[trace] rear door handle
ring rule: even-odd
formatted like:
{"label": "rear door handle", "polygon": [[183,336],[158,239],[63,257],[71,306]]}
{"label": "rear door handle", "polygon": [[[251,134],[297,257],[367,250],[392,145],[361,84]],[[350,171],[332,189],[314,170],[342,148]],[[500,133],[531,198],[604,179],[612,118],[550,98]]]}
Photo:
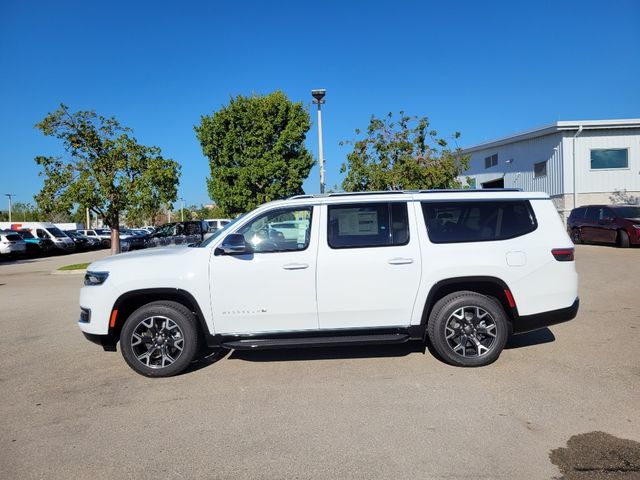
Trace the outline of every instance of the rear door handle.
{"label": "rear door handle", "polygon": [[389,260],[388,259],[388,263],[392,265],[401,265],[414,263],[412,258],[393,258]]}
{"label": "rear door handle", "polygon": [[300,263],[292,263],[288,264],[282,265],[282,268],[286,270],[299,270],[308,268],[309,266],[308,264]]}

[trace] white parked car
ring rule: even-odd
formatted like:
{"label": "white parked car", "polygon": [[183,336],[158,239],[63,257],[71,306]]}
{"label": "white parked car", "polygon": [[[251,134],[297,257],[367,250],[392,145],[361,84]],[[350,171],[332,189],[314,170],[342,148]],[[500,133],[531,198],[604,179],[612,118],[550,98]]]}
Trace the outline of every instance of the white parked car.
{"label": "white parked car", "polygon": [[75,251],[75,242],[57,227],[49,222],[0,222],[0,228],[4,228],[14,230],[27,230],[33,235],[38,238],[51,240],[51,241],[56,249],[69,253]]}
{"label": "white parked car", "polygon": [[349,345],[430,340],[437,353],[448,363],[461,366],[482,366],[497,360],[509,336],[575,318],[579,305],[573,245],[548,194],[513,191],[464,190],[458,191],[390,192],[351,194],[305,195],[266,204],[239,218],[196,247],[180,249],[153,249],[104,259],[90,264],[80,296],[81,313],[79,326],[87,338],[113,351],[118,341],[125,360],[135,371],[151,377],[175,375],[187,368],[203,346],[242,349]]}
{"label": "white parked car", "polygon": [[229,219],[205,219],[209,227],[209,232],[214,232],[225,227],[227,225],[233,220]]}
{"label": "white parked car", "polygon": [[22,237],[16,232],[6,231],[0,231],[0,255],[7,256],[14,254],[24,254],[26,251],[26,243]]}

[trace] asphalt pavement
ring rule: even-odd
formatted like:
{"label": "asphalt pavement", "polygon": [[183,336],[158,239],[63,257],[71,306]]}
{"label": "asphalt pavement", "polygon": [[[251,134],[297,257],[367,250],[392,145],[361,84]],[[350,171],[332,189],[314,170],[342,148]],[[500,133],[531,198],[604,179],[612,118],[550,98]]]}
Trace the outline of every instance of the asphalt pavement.
{"label": "asphalt pavement", "polygon": [[580,279],[581,310],[576,320],[513,339],[496,364],[478,369],[460,369],[443,364],[418,345],[220,353],[198,362],[188,373],[170,379],[148,379],[132,372],[118,353],[108,353],[85,340],[76,326],[81,275],[50,275],[60,265],[85,262],[108,254],[104,251],[0,264],[0,477],[8,479],[117,479],[121,478],[268,479],[499,479],[604,478],[639,478],[640,470],[640,330],[640,297],[637,286],[640,269],[640,249],[619,249],[602,246],[578,246],[576,256]]}

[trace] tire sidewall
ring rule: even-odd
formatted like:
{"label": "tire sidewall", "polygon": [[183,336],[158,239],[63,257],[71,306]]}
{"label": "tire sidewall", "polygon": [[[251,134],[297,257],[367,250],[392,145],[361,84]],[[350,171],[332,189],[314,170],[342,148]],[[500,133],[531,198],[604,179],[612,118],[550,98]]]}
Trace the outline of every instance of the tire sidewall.
{"label": "tire sidewall", "polygon": [[[431,343],[443,360],[452,365],[467,367],[476,367],[490,364],[497,360],[507,341],[509,332],[507,317],[501,305],[491,298],[472,292],[457,294],[452,294],[444,298],[438,311],[431,317],[428,331]],[[487,311],[493,318],[496,325],[497,335],[489,352],[480,357],[463,357],[452,350],[446,339],[445,329],[449,318],[460,307],[477,306]]]}
{"label": "tire sidewall", "polygon": [[[193,317],[186,309],[181,309],[158,303],[152,303],[141,307],[132,313],[126,321],[122,329],[120,336],[121,353],[128,365],[139,374],[149,377],[166,377],[178,374],[185,370],[193,360],[197,352],[198,346],[198,334]],[[181,330],[184,338],[183,351],[173,364],[163,368],[151,368],[138,361],[133,351],[130,340],[132,334],[141,321],[151,316],[164,316],[176,323]]]}
{"label": "tire sidewall", "polygon": [[620,248],[628,248],[630,245],[630,241],[629,236],[627,232],[623,230],[619,230],[618,235],[618,241],[617,243]]}

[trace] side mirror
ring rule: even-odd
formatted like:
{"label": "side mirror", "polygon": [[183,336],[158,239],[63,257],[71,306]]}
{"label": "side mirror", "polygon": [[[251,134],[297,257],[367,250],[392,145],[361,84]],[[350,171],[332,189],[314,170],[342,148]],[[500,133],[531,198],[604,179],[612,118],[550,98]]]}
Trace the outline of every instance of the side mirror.
{"label": "side mirror", "polygon": [[239,234],[231,234],[226,236],[219,248],[224,254],[229,255],[237,255],[241,254],[252,253],[251,247],[247,244],[243,235]]}

